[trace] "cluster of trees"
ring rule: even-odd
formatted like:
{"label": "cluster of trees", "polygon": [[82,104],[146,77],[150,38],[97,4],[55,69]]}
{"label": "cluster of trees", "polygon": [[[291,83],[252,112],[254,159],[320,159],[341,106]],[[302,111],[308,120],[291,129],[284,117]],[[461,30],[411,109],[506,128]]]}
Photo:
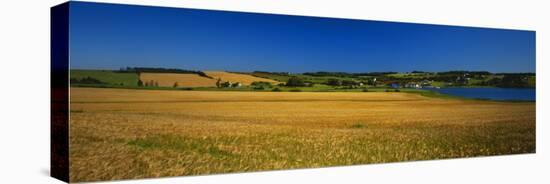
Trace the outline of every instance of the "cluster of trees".
{"label": "cluster of trees", "polygon": [[284,76],[288,76],[290,75],[289,72],[275,72],[259,71],[253,71],[252,74],[266,74],[277,75]]}
{"label": "cluster of trees", "polygon": [[144,82],[142,80],[138,80],[138,81],[137,85],[141,87],[143,86],[148,87],[157,87],[159,86],[158,81],[156,81],[152,80]]}
{"label": "cluster of trees", "polygon": [[479,84],[481,85],[494,86],[506,88],[522,88],[533,87],[529,85],[528,79],[529,75],[519,74],[506,74],[501,78],[493,78],[487,81],[484,81]]}
{"label": "cluster of trees", "polygon": [[260,90],[262,90],[266,88],[272,88],[272,84],[268,82],[260,81],[257,81],[253,82],[249,85],[253,87],[253,89]]}
{"label": "cluster of trees", "polygon": [[510,75],[504,75],[504,76],[499,84],[496,85],[499,87],[507,87],[518,88],[529,87],[528,80],[528,76],[523,75],[519,74],[515,75],[514,74]]}
{"label": "cluster of trees", "polygon": [[322,72],[307,72],[302,74],[305,75],[321,77],[339,77],[354,78],[362,76],[381,76],[391,74],[395,74],[398,72],[375,72],[357,73],[337,72],[326,72],[320,71]]}
{"label": "cluster of trees", "polygon": [[299,77],[293,76],[288,79],[285,85],[289,87],[313,87],[314,85],[314,83],[312,82],[306,81],[303,79]]}
{"label": "cluster of trees", "polygon": [[352,80],[347,80],[345,79],[343,80],[332,78],[327,80],[326,84],[330,86],[358,86],[362,84],[362,82],[360,82]]}
{"label": "cluster of trees", "polygon": [[[375,82],[371,79],[363,81],[360,81],[347,79],[329,78],[326,82],[322,83],[331,86],[344,86],[351,87],[360,86],[363,84],[370,84],[374,85]],[[302,78],[295,76],[289,78],[287,82],[286,81],[285,86],[292,87],[313,87],[315,83],[313,82],[307,81]]]}
{"label": "cluster of trees", "polygon": [[489,75],[493,74],[487,71],[471,71],[458,70],[454,71],[439,72],[436,74],[443,75]]}
{"label": "cluster of trees", "polygon": [[320,72],[307,72],[302,74],[305,75],[312,76],[323,77],[354,77],[357,75],[353,73],[339,72],[326,72],[322,71]]}
{"label": "cluster of trees", "polygon": [[534,73],[495,73],[495,75],[516,75],[531,76],[536,76],[536,74]]}
{"label": "cluster of trees", "polygon": [[252,82],[251,85],[252,86],[261,86],[272,87],[272,84],[270,82],[258,81],[254,81],[256,82]]}
{"label": "cluster of trees", "polygon": [[238,82],[232,83],[228,81],[225,81],[225,82],[220,79],[218,79],[216,83],[216,87],[221,88],[237,87],[240,87],[241,83]]}
{"label": "cluster of trees", "polygon": [[448,71],[446,72],[439,72],[432,76],[427,77],[427,80],[441,81],[444,82],[453,82],[459,84],[465,84],[467,83],[467,79],[478,79],[482,80],[486,77],[492,75],[494,75],[493,74],[487,71]]}
{"label": "cluster of trees", "polygon": [[152,73],[173,73],[192,74],[196,74],[203,77],[212,78],[201,71],[188,70],[172,68],[163,68],[145,67],[128,67],[124,68],[120,68],[117,72],[124,73],[138,73],[138,74],[143,72]]}
{"label": "cluster of trees", "polygon": [[415,70],[414,69],[411,73],[415,74],[422,73],[431,73],[429,72],[421,71]]}

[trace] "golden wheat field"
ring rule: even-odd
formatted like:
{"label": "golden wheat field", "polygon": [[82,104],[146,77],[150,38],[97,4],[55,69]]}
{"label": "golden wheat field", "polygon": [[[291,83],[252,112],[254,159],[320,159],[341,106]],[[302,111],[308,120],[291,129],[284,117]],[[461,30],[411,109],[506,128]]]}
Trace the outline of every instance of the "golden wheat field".
{"label": "golden wheat field", "polygon": [[159,83],[157,84],[162,87],[173,87],[176,82],[178,83],[178,86],[185,87],[211,87],[216,86],[216,80],[209,78],[200,76],[196,74],[191,74],[169,73],[144,73],[146,72],[140,74],[140,80],[144,82],[154,81]]}
{"label": "golden wheat field", "polygon": [[264,78],[256,77],[251,75],[234,73],[221,71],[204,71],[207,75],[214,78],[215,79],[220,79],[223,81],[235,82],[239,82],[245,85],[249,85],[253,82],[259,81],[264,82],[268,82],[273,84],[277,84],[281,82],[279,82],[274,80]]}
{"label": "golden wheat field", "polygon": [[204,174],[334,166],[419,160],[528,153],[535,153],[535,102],[498,102],[431,98],[409,93],[359,92],[243,92],[142,90],[86,88],[70,88],[70,177],[72,182]]}

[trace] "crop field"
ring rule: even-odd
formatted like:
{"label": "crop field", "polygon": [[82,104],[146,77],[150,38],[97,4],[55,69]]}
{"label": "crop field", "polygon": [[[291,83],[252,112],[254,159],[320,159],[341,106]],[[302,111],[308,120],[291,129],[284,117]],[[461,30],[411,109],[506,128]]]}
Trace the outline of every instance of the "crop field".
{"label": "crop field", "polygon": [[535,102],[502,102],[433,98],[411,93],[395,92],[242,92],[216,91],[142,90],[94,88],[70,88],[70,177],[73,182],[205,174],[335,166],[467,157],[530,153],[535,153]]}
{"label": "crop field", "polygon": [[209,78],[200,76],[196,74],[192,74],[170,73],[141,73],[140,78],[144,83],[149,81],[153,81],[158,82],[159,86],[164,87],[173,87],[177,81],[179,87],[211,87],[216,86],[216,80]]}
{"label": "crop field", "polygon": [[268,82],[274,84],[278,84],[279,82],[274,80],[263,78],[252,76],[253,75],[243,74],[234,73],[219,71],[205,71],[206,75],[207,75],[216,79],[220,78],[222,81],[239,82],[240,82],[245,85],[249,85],[253,82],[259,81],[264,82]]}

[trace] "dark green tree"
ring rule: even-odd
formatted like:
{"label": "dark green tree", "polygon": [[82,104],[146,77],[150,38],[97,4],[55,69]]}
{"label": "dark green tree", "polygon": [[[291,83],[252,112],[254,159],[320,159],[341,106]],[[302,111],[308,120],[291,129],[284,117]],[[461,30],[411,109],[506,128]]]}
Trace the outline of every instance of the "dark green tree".
{"label": "dark green tree", "polygon": [[334,86],[338,86],[342,85],[342,82],[341,81],[337,79],[331,78],[332,79],[328,79],[327,84],[327,85]]}
{"label": "dark green tree", "polygon": [[224,88],[231,87],[231,83],[229,82],[224,82],[219,85]]}
{"label": "dark green tree", "polygon": [[528,81],[525,75],[510,74],[508,75],[504,75],[504,76],[501,81],[501,83],[496,86],[500,87],[519,88],[527,87],[528,85]]}
{"label": "dark green tree", "polygon": [[351,86],[358,85],[358,83],[352,80],[343,80],[341,84],[345,86]]}
{"label": "dark green tree", "polygon": [[293,76],[294,77],[289,78],[286,84],[286,86],[293,87],[303,87],[305,86],[305,82],[301,78]]}

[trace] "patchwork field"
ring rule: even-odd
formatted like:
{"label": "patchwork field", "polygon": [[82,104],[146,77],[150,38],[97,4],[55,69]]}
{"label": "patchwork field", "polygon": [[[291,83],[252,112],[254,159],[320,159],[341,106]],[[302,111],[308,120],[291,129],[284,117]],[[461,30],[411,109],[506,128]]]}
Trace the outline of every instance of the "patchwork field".
{"label": "patchwork field", "polygon": [[430,98],[411,93],[358,92],[238,92],[216,91],[176,91],[82,88],[71,88],[70,145],[70,177],[72,182],[202,174],[332,166],[419,160],[527,153],[535,153],[535,102],[499,102]]}
{"label": "patchwork field", "polygon": [[219,78],[224,81],[236,82],[240,82],[245,85],[250,85],[251,83],[256,81],[267,82],[274,84],[278,84],[279,82],[277,81],[265,78],[256,77],[251,75],[234,73],[219,71],[204,71],[207,75],[213,77],[214,79],[218,79]]}
{"label": "patchwork field", "polygon": [[269,79],[257,77],[251,75],[243,74],[232,73],[220,71],[208,71],[204,73],[212,78],[203,77],[196,74],[167,73],[141,73],[139,77],[144,83],[151,81],[157,82],[161,87],[173,87],[176,81],[179,87],[215,87],[218,79],[221,79],[223,82],[228,81],[233,83],[238,81],[244,85],[249,85],[253,82],[258,81],[269,82],[274,84],[278,84],[279,82]]}
{"label": "patchwork field", "polygon": [[200,76],[196,74],[192,74],[170,73],[141,73],[139,78],[144,82],[153,81],[158,82],[159,86],[164,87],[173,87],[176,81],[180,87],[216,87],[216,80],[209,78]]}

